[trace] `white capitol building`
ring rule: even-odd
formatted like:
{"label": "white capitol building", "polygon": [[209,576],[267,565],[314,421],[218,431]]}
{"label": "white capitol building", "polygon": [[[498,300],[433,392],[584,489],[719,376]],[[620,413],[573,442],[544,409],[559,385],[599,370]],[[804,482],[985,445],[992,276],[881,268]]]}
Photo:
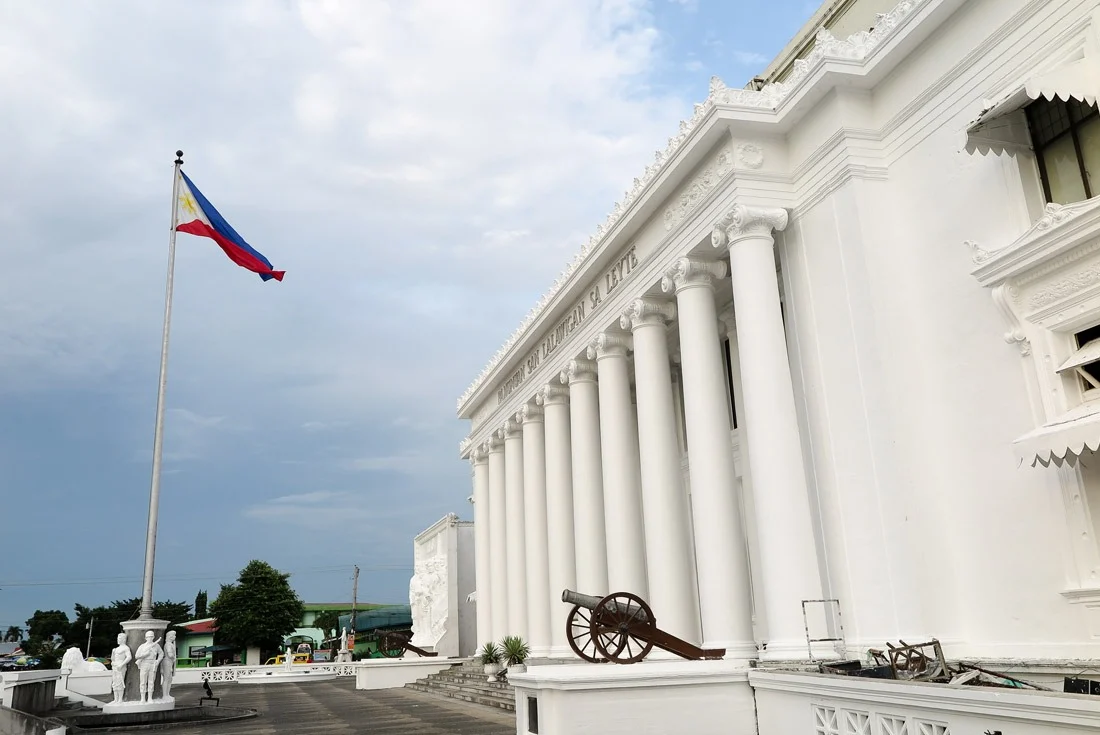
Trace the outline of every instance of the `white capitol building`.
{"label": "white capitol building", "polygon": [[[538,732],[729,732],[915,735],[1100,731],[1100,698],[1061,694],[1062,676],[1100,672],[1100,455],[1100,271],[1100,2],[1094,0],[837,0],[827,3],[773,63],[746,89],[717,81],[545,296],[459,400],[458,414],[471,425],[460,451],[473,467],[478,643],[521,634],[538,660],[572,658],[561,591],[633,592],[650,604],[659,628],[698,646],[727,649],[721,661],[684,661],[654,652],[641,664],[536,665],[516,677],[518,733],[529,732],[535,707]],[[967,660],[1052,686],[1059,694],[863,679],[797,671],[813,659],[862,657],[868,649],[936,638],[950,660]]]}

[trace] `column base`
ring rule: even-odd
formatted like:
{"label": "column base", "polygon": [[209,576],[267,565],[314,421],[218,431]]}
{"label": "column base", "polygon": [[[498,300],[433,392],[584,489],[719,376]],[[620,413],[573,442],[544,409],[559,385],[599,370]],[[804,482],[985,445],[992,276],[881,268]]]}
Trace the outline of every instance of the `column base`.
{"label": "column base", "polygon": [[831,660],[836,660],[840,658],[832,643],[822,642],[813,643],[808,650],[806,640],[768,641],[765,649],[760,652],[759,658],[760,662],[776,663],[780,662],[809,663],[811,649],[814,661]]}
{"label": "column base", "polygon": [[727,653],[723,656],[723,660],[756,660],[759,656],[759,650],[757,644],[753,641],[705,641],[701,647],[705,649],[725,649]]}
{"label": "column base", "polygon": [[566,659],[578,662],[582,662],[568,645],[561,647],[556,647],[552,646],[549,650],[546,655],[547,658],[556,659]]}

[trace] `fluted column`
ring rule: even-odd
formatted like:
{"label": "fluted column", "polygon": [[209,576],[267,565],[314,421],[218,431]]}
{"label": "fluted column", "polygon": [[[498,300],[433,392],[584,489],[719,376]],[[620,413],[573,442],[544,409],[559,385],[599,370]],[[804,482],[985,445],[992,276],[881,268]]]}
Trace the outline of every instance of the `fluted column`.
{"label": "fluted column", "polygon": [[711,241],[716,248],[729,251],[750,463],[753,481],[768,633],[767,647],[762,657],[767,660],[799,659],[807,657],[801,600],[821,598],[821,588],[804,465],[777,280],[772,231],[785,229],[789,218],[785,210],[735,205],[715,226]]}
{"label": "fluted column", "polygon": [[648,598],[641,491],[641,478],[637,432],[632,404],[628,355],[632,342],[630,334],[608,332],[599,335],[588,349],[588,357],[597,361],[599,407],[603,468],[603,492],[609,591],[627,591]]}
{"label": "fluted column", "polygon": [[504,440],[506,491],[507,587],[508,613],[508,630],[505,635],[517,635],[527,639],[526,557],[523,438],[520,424],[514,419],[508,419],[501,431]]}
{"label": "fluted column", "polygon": [[490,580],[491,601],[490,610],[490,617],[492,624],[491,640],[498,641],[509,630],[507,585],[508,587],[506,516],[506,488],[504,444],[502,438],[495,432],[486,446],[488,457]]}
{"label": "fluted column", "polygon": [[566,631],[566,617],[570,608],[560,600],[564,589],[576,589],[576,569],[572,475],[569,392],[557,379],[542,388],[536,396],[536,402],[543,407],[545,427],[547,518],[549,561],[549,594],[551,634],[551,656],[557,658],[574,656],[569,646]]}
{"label": "fluted column", "polygon": [[475,547],[475,589],[477,594],[476,613],[477,646],[493,639],[491,614],[492,594],[490,551],[489,484],[488,452],[484,447],[478,447],[472,452],[474,517]]}
{"label": "fluted column", "polygon": [[725,263],[681,258],[662,280],[662,291],[676,293],[684,392],[684,408],[688,451],[701,619],[704,648],[725,648],[727,658],[756,659],[756,647],[753,633],[748,560],[737,499],[735,469],[731,443],[726,379],[714,295],[714,283],[726,274]]}
{"label": "fluted column", "polygon": [[607,558],[603,496],[602,448],[600,432],[599,399],[595,364],[587,360],[572,360],[561,375],[562,382],[568,382],[570,391],[574,518],[578,590],[586,594],[603,596],[608,593]]}
{"label": "fluted column", "polygon": [[682,483],[666,328],[677,312],[673,303],[639,298],[625,311],[620,326],[633,332],[638,422],[646,551],[650,604],[662,630],[696,644],[701,641],[697,602],[692,581],[693,572],[689,550],[692,542],[687,497]]}
{"label": "fluted column", "polygon": [[516,415],[523,428],[524,505],[526,540],[526,578],[528,629],[528,640],[533,658],[549,657],[551,645],[551,609],[547,515],[545,433],[543,408],[528,404]]}

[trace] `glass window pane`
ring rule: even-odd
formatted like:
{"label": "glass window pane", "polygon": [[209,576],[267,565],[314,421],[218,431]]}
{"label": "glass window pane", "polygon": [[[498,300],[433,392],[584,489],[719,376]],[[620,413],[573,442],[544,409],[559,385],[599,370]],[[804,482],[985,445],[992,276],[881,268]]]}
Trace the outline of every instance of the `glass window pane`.
{"label": "glass window pane", "polygon": [[1070,125],[1070,117],[1067,107],[1062,101],[1058,100],[1052,102],[1045,99],[1040,99],[1028,106],[1027,112],[1034,145],[1038,147],[1043,147],[1059,136],[1069,131]]}
{"label": "glass window pane", "polygon": [[1094,196],[1100,194],[1100,117],[1092,117],[1080,126],[1078,130],[1078,135],[1085,167],[1089,183],[1089,188]]}
{"label": "glass window pane", "polygon": [[1051,202],[1059,204],[1067,204],[1085,200],[1086,194],[1072,135],[1064,135],[1042,150],[1042,160],[1050,189]]}

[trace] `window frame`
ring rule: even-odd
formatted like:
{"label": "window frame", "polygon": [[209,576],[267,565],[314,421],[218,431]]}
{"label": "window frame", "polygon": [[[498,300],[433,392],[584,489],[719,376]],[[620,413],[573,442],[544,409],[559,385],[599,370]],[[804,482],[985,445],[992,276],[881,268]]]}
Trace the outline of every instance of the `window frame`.
{"label": "window frame", "polygon": [[[1032,146],[1035,154],[1045,201],[1049,203],[1054,203],[1044,152],[1068,134],[1071,137],[1085,193],[1085,199],[1091,199],[1100,192],[1093,192],[1084,160],[1083,150],[1078,132],[1079,128],[1096,117],[1100,117],[1100,109],[1097,104],[1085,105],[1092,109],[1088,114],[1075,121],[1069,111],[1069,103],[1058,98],[1052,101],[1042,97],[1025,106],[1024,111],[1029,133],[1032,138]],[[1035,132],[1038,126],[1035,121],[1036,109],[1042,105],[1056,105],[1062,108],[1069,123],[1068,129],[1048,140],[1040,146],[1035,139]],[[1078,104],[1086,104],[1078,101]]]}

